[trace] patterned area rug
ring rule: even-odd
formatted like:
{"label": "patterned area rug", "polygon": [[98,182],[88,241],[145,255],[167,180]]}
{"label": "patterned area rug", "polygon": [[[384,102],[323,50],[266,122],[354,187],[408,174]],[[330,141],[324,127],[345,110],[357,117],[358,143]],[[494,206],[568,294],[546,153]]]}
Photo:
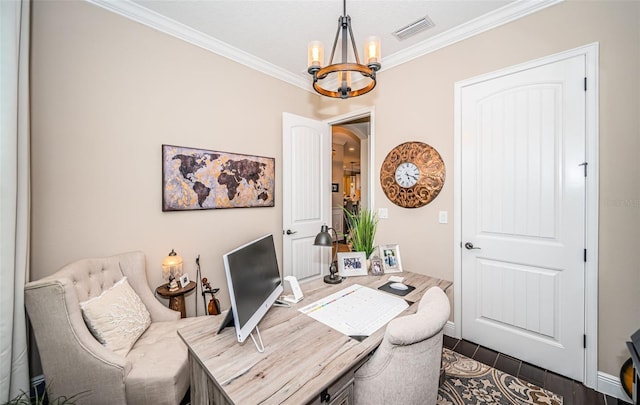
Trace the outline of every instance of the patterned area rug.
{"label": "patterned area rug", "polygon": [[443,362],[446,372],[446,378],[439,390],[437,405],[486,405],[491,404],[510,405],[535,404],[560,405],[564,402],[561,396],[469,358],[445,348],[443,354]]}

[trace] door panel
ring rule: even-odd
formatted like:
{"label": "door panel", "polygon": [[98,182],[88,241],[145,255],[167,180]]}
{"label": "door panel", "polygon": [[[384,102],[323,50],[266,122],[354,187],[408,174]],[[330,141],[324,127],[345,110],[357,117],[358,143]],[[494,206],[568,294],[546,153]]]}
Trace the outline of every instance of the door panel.
{"label": "door panel", "polygon": [[462,89],[461,139],[462,143],[462,241],[473,243],[474,249],[462,248],[462,337],[577,380],[583,380],[584,354],[582,344],[584,330],[584,297],[585,179],[582,164],[585,160],[585,96],[583,87],[585,60],[581,55],[477,83]]}
{"label": "door panel", "polygon": [[329,125],[321,122],[287,113],[283,113],[283,120],[283,274],[296,276],[300,281],[321,276],[324,270],[329,267],[330,250],[313,246],[315,236],[320,230],[321,225],[330,223],[330,192],[331,188],[330,169],[331,138]]}

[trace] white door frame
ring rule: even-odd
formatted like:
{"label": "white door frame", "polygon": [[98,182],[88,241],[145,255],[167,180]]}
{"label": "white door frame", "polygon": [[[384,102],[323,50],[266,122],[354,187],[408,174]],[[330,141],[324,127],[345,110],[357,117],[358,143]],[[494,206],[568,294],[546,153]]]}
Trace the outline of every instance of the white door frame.
{"label": "white door frame", "polygon": [[462,320],[462,289],[461,282],[462,278],[461,199],[462,195],[461,178],[461,108],[462,104],[461,95],[463,88],[477,83],[579,55],[584,55],[586,67],[586,82],[587,90],[585,95],[586,121],[586,150],[588,162],[586,184],[586,235],[585,246],[587,250],[587,260],[585,266],[585,323],[586,345],[584,361],[584,385],[593,388],[597,388],[598,374],[597,366],[598,344],[598,205],[599,169],[598,94],[598,61],[599,43],[594,43],[552,55],[454,83],[454,225],[454,307],[454,336],[461,338]]}
{"label": "white door frame", "polygon": [[375,108],[371,106],[365,108],[330,118],[330,119],[323,121],[331,126],[336,125],[364,117],[369,116],[370,120],[370,127],[368,136],[367,149],[368,168],[369,172],[367,184],[368,191],[366,198],[367,207],[373,211],[375,198],[374,199],[375,181],[376,177],[373,171],[375,167],[374,161],[375,141]]}

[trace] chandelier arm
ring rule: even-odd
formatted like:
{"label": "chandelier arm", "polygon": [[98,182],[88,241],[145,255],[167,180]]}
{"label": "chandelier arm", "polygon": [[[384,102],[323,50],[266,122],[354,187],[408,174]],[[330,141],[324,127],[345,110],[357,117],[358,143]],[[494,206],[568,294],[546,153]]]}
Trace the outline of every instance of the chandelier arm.
{"label": "chandelier arm", "polygon": [[[360,64],[360,61],[356,45],[354,37],[351,26],[351,24],[348,25],[348,30],[350,35],[352,46],[356,61],[357,64]],[[345,61],[342,62],[346,62],[346,59]]]}
{"label": "chandelier arm", "polygon": [[337,30],[333,45],[331,53],[329,60],[329,64],[330,66],[333,62],[333,60],[337,44],[337,43],[340,33],[341,28],[340,19],[339,20],[338,28]]}
{"label": "chandelier arm", "polygon": [[342,39],[342,56],[341,63],[348,63],[348,51],[347,32],[350,27],[350,17],[348,16],[341,17]]}

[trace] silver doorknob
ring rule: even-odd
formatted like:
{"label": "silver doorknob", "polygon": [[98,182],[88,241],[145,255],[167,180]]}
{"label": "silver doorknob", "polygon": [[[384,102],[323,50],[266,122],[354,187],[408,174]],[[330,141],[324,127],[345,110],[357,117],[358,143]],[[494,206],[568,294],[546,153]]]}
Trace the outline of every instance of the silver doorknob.
{"label": "silver doorknob", "polygon": [[287,231],[286,229],[286,234],[289,235],[291,235],[297,233],[297,231],[291,231],[289,228]]}
{"label": "silver doorknob", "polygon": [[469,242],[466,242],[464,245],[465,248],[469,250],[477,249],[478,250],[482,248],[476,247],[474,247],[473,243]]}

